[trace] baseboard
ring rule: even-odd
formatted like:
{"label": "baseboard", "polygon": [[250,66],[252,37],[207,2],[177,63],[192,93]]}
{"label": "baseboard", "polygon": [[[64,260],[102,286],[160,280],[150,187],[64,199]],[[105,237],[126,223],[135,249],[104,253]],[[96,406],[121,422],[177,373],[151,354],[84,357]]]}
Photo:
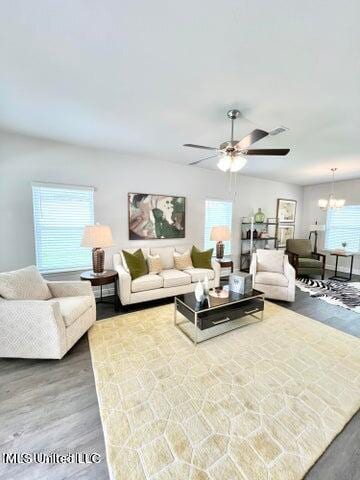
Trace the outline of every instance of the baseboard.
{"label": "baseboard", "polygon": [[[342,266],[338,266],[338,272],[349,274],[349,270],[350,266],[349,264],[348,268]],[[330,264],[332,265],[327,265],[324,267],[328,270],[335,271],[335,269],[334,265]],[[360,275],[360,269],[358,269],[354,268],[352,273],[355,275]]]}

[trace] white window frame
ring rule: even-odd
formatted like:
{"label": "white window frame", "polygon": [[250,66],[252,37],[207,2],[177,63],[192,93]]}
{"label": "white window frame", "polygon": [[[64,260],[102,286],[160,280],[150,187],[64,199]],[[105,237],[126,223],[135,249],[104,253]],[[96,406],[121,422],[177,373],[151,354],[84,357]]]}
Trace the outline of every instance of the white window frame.
{"label": "white window frame", "polygon": [[[33,211],[34,233],[36,264],[40,272],[44,274],[81,271],[91,268],[91,249],[84,248],[80,246],[82,231],[84,226],[94,224],[94,196],[95,188],[92,186],[84,186],[63,184],[42,182],[32,182],[32,193]],[[79,230],[76,234],[77,238],[76,243],[72,248],[79,248],[82,255],[82,261],[78,265],[74,265],[74,262],[70,262],[68,266],[62,266],[58,268],[50,268],[46,265],[46,261],[41,257],[41,250],[46,248],[48,245],[47,241],[41,239],[41,233],[46,234],[46,229],[50,227],[45,225],[42,227],[41,222],[51,221],[50,215],[46,218],[49,212],[45,213],[43,218],[41,218],[41,188],[44,189],[44,196],[46,189],[61,190],[70,192],[73,191],[83,191],[89,193],[89,197],[88,212],[85,211],[80,214],[84,220],[79,218],[79,224],[76,228],[72,223],[71,228],[75,228]],[[67,222],[66,217],[61,220]],[[55,223],[55,228],[60,228]],[[61,242],[58,247],[61,249]],[[67,217],[71,220],[71,216]]]}
{"label": "white window frame", "polygon": [[[211,231],[211,227],[221,225],[227,225],[231,231],[232,229],[233,208],[234,206],[233,201],[229,200],[225,200],[217,198],[207,198],[205,201],[204,229],[204,249],[208,249],[213,248],[213,252],[212,256],[215,257],[216,255],[216,242],[209,239]],[[229,224],[225,222],[219,223],[212,225],[207,229],[207,202],[216,202],[230,204],[231,206],[231,218]],[[224,256],[231,256],[232,252],[232,241],[231,240],[223,242],[225,247]]]}
{"label": "white window frame", "polygon": [[[328,209],[327,214],[326,220],[325,239],[325,250],[334,250],[344,248],[341,246],[342,241],[347,241],[347,245],[348,243],[346,233],[349,233],[356,238],[357,235],[358,239],[358,243],[357,247],[353,248],[348,246],[345,247],[345,250],[351,251],[354,253],[360,253],[360,205],[346,205],[338,210]],[[351,215],[348,211],[354,209],[354,221],[359,223],[351,223],[347,218],[345,222],[346,226],[338,226],[334,225],[334,221],[332,217],[335,215],[339,215],[344,214]],[[335,238],[331,238],[332,235],[336,235],[337,231],[343,231],[343,239],[336,242]]]}

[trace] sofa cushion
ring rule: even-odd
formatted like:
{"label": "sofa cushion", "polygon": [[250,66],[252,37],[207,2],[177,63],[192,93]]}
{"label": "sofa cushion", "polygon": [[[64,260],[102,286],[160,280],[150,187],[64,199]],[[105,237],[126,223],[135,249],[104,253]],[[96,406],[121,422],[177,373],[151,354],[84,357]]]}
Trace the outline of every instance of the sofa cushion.
{"label": "sofa cushion", "polygon": [[161,260],[159,255],[150,255],[150,253],[147,257],[147,261],[149,273],[151,275],[157,274],[161,272],[162,270],[162,265]]}
{"label": "sofa cushion", "polygon": [[8,272],[0,273],[0,296],[8,300],[47,300],[52,296],[47,284],[35,266],[30,266],[25,268]]}
{"label": "sofa cushion", "polygon": [[174,252],[174,260],[175,268],[178,270],[183,270],[191,268],[193,268],[192,259],[191,261],[190,251],[186,251],[183,253]]}
{"label": "sofa cushion", "polygon": [[190,284],[191,282],[191,276],[186,273],[183,272],[176,269],[167,269],[169,270],[164,270],[159,274],[163,279],[163,285],[165,288],[169,287],[173,287]]}
{"label": "sofa cushion", "polygon": [[151,290],[164,287],[163,286],[163,278],[159,275],[152,275],[148,274],[137,278],[131,282],[131,291],[134,292],[139,292],[144,291]]}
{"label": "sofa cushion", "polygon": [[194,268],[190,269],[186,269],[184,272],[191,276],[191,281],[192,283],[200,281],[203,281],[206,275],[208,275],[207,276],[209,280],[213,280],[215,276],[215,274],[214,270],[210,269],[197,268]]}
{"label": "sofa cushion", "polygon": [[299,267],[302,268],[313,268],[322,269],[323,262],[319,260],[311,258],[299,258]]}
{"label": "sofa cushion", "polygon": [[174,267],[174,247],[154,247],[150,249],[150,254],[153,255],[159,255],[160,257],[163,269],[173,269]]}
{"label": "sofa cushion", "polygon": [[257,255],[257,272],[272,272],[283,273],[284,255],[283,251],[272,250],[258,249],[256,253]]}
{"label": "sofa cushion", "polygon": [[274,272],[258,272],[255,276],[255,282],[256,284],[260,284],[278,286],[287,287],[289,282],[286,276],[280,273]]}
{"label": "sofa cushion", "polygon": [[91,296],[76,296],[72,297],[61,297],[50,299],[49,302],[54,303],[59,303],[60,309],[61,314],[64,320],[66,327],[68,327],[73,324],[76,320],[92,306],[92,300]]}
{"label": "sofa cushion", "polygon": [[139,277],[148,274],[148,267],[143,253],[141,249],[139,249],[132,254],[126,251],[122,251],[129,270],[132,280],[134,280]]}
{"label": "sofa cushion", "polygon": [[191,258],[194,268],[212,269],[211,268],[211,261],[213,250],[214,249],[211,249],[204,251],[199,250],[197,247],[193,246],[191,252]]}

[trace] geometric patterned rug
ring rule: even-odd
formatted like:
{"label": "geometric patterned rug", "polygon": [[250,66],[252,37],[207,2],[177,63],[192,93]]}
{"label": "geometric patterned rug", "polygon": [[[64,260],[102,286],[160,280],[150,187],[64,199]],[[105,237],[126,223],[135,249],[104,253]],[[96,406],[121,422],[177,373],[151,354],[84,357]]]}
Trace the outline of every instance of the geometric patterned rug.
{"label": "geometric patterned rug", "polygon": [[300,480],[360,407],[360,343],[358,339],[289,310],[267,302],[265,306],[264,321],[235,330],[195,346],[173,325],[173,305],[166,305],[96,322],[88,333],[100,411],[104,433],[110,477],[119,480]]}

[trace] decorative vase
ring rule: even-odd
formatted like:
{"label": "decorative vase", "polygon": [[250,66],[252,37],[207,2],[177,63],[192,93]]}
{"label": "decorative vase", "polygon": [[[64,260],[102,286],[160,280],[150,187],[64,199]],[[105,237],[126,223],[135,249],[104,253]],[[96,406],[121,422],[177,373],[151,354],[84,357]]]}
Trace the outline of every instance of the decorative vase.
{"label": "decorative vase", "polygon": [[261,208],[258,208],[258,212],[255,215],[254,220],[255,218],[255,223],[264,223],[265,219],[265,215],[261,210]]}
{"label": "decorative vase", "polygon": [[207,275],[206,275],[203,282],[203,292],[205,296],[209,294],[209,280]]}
{"label": "decorative vase", "polygon": [[201,302],[203,298],[204,292],[203,286],[202,285],[200,281],[198,281],[197,285],[196,285],[194,293],[195,293],[195,297],[198,302]]}
{"label": "decorative vase", "polygon": [[257,239],[258,237],[258,233],[256,229],[254,229],[253,234],[253,239]]}

